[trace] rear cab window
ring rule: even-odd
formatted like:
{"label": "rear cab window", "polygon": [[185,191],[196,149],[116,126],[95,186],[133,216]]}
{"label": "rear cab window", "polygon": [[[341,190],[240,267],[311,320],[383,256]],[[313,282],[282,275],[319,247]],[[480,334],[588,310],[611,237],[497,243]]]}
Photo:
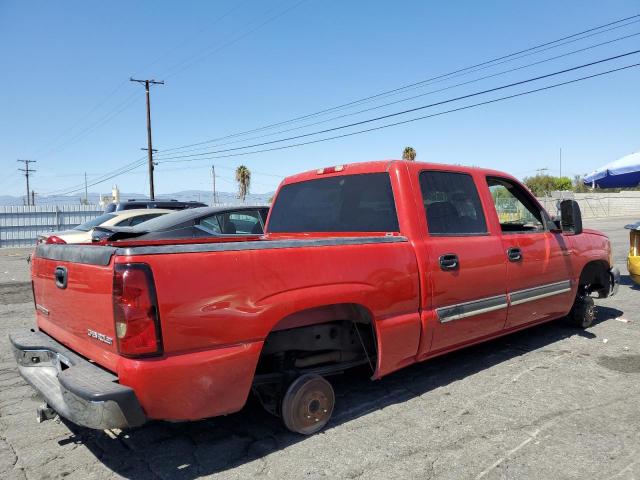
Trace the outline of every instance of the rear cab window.
{"label": "rear cab window", "polygon": [[464,173],[440,171],[421,171],[419,178],[420,185],[429,234],[440,236],[486,235],[488,232],[484,213],[475,183],[471,175]]}
{"label": "rear cab window", "polygon": [[346,175],[326,178],[322,178],[284,185],[280,190],[271,211],[269,222],[269,232],[277,233],[326,232],[399,232],[399,227],[395,203],[389,175],[387,172]]}

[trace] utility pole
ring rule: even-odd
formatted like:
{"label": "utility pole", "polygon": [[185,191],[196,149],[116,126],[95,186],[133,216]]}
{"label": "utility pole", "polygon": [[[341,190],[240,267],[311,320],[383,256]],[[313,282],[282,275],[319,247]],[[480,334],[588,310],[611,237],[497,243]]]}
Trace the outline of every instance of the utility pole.
{"label": "utility pole", "polygon": [[559,153],[559,176],[562,177],[562,149],[560,146]]}
{"label": "utility pole", "polygon": [[216,181],[215,168],[213,164],[211,168],[212,169],[213,189],[213,205],[217,205],[217,200],[216,185]]}
{"label": "utility pole", "polygon": [[87,188],[87,172],[84,172],[84,203],[85,205],[89,205],[89,194]]}
{"label": "utility pole", "polygon": [[141,80],[130,77],[130,81],[145,84],[147,114],[147,119],[148,159],[149,178],[150,198],[151,200],[155,200],[154,187],[154,180],[153,173],[154,169],[152,140],[151,127],[150,97],[150,84],[159,85],[164,85],[164,81],[156,81],[152,79]]}
{"label": "utility pole", "polygon": [[34,206],[35,206],[35,196],[36,194],[34,190],[31,190],[31,205]]}
{"label": "utility pole", "polygon": [[18,159],[17,162],[23,162],[26,168],[20,168],[17,170],[24,172],[26,179],[26,201],[28,206],[31,205],[30,200],[30,193],[29,178],[30,174],[37,171],[29,168],[30,163],[35,163],[35,160],[26,160]]}

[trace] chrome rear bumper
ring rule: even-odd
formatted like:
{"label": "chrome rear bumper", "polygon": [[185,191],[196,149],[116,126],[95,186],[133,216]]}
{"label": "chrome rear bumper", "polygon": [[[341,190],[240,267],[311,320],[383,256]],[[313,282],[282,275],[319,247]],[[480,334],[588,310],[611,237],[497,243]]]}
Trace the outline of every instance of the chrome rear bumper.
{"label": "chrome rear bumper", "polygon": [[21,376],[42,396],[48,405],[60,415],[79,425],[94,429],[127,428],[141,425],[147,421],[134,392],[131,388],[118,384],[116,376],[76,354],[42,332],[27,331],[9,336]]}

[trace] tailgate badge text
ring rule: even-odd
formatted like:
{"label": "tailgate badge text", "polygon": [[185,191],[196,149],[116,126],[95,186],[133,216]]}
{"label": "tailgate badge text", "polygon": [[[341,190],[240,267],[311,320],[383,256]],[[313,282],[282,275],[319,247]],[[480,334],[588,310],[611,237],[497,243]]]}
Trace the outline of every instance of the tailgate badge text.
{"label": "tailgate badge text", "polygon": [[112,337],[107,336],[103,334],[90,329],[88,329],[87,332],[89,337],[91,337],[109,345],[113,345],[113,341]]}

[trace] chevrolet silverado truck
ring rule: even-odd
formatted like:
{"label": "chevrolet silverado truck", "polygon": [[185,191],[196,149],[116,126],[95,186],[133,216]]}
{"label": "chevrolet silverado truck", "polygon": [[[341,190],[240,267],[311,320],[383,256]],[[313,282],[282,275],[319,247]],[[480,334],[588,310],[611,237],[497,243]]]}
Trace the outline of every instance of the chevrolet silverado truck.
{"label": "chevrolet silverado truck", "polygon": [[151,420],[189,421],[241,411],[252,391],[268,411],[281,417],[287,429],[309,435],[325,427],[332,414],[336,396],[327,378],[359,365],[377,379],[412,364],[561,317],[583,329],[594,321],[594,296],[604,297],[616,293],[620,273],[613,267],[610,240],[599,231],[583,229],[577,202],[564,200],[560,220],[553,220],[523,185],[507,174],[492,170],[406,161],[378,161],[323,168],[288,177],[280,184],[262,237],[139,241],[125,238],[85,245],[37,245],[31,266],[37,328],[10,336],[20,373],[45,399],[37,414],[40,420],[58,414],[77,424],[95,429],[132,428]]}

